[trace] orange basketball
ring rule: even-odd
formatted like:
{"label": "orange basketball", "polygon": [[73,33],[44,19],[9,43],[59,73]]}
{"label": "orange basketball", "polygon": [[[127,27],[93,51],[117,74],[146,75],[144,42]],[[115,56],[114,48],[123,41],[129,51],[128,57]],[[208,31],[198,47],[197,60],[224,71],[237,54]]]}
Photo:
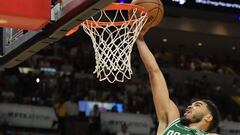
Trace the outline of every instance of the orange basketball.
{"label": "orange basketball", "polygon": [[164,8],[162,2],[159,0],[133,0],[131,4],[138,5],[144,7],[148,12],[148,19],[144,27],[143,26],[143,30],[146,30],[159,24],[161,21],[163,17],[164,12]]}

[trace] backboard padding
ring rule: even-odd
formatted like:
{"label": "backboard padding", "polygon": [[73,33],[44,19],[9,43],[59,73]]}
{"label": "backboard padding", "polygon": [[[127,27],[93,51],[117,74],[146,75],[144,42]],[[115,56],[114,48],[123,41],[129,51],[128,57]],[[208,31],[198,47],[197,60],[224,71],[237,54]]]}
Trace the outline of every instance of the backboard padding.
{"label": "backboard padding", "polygon": [[[92,0],[81,0],[81,4],[77,5],[74,5],[70,11],[68,8],[69,12],[65,13],[64,16],[55,22],[50,22],[48,26],[47,26],[41,30],[36,32],[34,36],[30,38],[28,38],[21,44],[14,47],[9,51],[3,50],[3,54],[0,57],[0,65],[5,68],[10,68],[15,66],[22,62],[40,50],[44,48],[49,45],[50,45],[64,37],[66,33],[67,32],[74,27],[78,25],[87,19],[95,14],[103,8],[115,1],[116,0],[98,0],[100,1]],[[74,1],[79,1],[77,0],[71,0]]]}

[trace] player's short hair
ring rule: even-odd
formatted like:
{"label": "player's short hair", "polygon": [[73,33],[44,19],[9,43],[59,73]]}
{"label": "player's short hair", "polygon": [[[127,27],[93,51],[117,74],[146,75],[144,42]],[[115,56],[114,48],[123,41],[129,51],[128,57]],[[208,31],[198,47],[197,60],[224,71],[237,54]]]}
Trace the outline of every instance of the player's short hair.
{"label": "player's short hair", "polygon": [[213,119],[208,128],[207,132],[210,132],[216,129],[218,126],[220,122],[221,118],[220,113],[216,105],[211,101],[207,99],[204,99],[200,100],[207,104],[207,107],[211,114],[213,118]]}

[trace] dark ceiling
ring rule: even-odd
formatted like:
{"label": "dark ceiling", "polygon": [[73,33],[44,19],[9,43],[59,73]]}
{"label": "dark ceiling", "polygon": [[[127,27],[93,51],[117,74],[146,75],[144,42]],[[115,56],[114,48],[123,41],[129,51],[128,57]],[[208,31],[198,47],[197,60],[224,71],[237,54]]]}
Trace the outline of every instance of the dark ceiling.
{"label": "dark ceiling", "polygon": [[[153,45],[154,46],[164,45],[167,49],[174,51],[179,51],[180,47],[181,47],[188,53],[197,53],[205,55],[214,54],[221,56],[229,56],[236,57],[240,58],[240,39],[237,37],[233,37],[221,36],[206,34],[199,33],[187,32],[176,30],[172,30],[157,28],[153,28],[147,35],[146,39],[148,43]],[[167,39],[167,42],[163,42],[163,39]]]}

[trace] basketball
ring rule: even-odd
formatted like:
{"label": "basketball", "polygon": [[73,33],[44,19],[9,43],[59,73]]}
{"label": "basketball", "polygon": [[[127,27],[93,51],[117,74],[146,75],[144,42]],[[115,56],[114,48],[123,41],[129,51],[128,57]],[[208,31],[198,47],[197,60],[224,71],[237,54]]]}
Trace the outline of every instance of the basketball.
{"label": "basketball", "polygon": [[151,29],[150,28],[155,26],[159,24],[161,21],[163,17],[164,12],[164,8],[162,2],[159,0],[133,0],[131,4],[136,5],[138,5],[144,7],[148,12],[148,19],[146,23],[143,28],[143,32],[145,30]]}

